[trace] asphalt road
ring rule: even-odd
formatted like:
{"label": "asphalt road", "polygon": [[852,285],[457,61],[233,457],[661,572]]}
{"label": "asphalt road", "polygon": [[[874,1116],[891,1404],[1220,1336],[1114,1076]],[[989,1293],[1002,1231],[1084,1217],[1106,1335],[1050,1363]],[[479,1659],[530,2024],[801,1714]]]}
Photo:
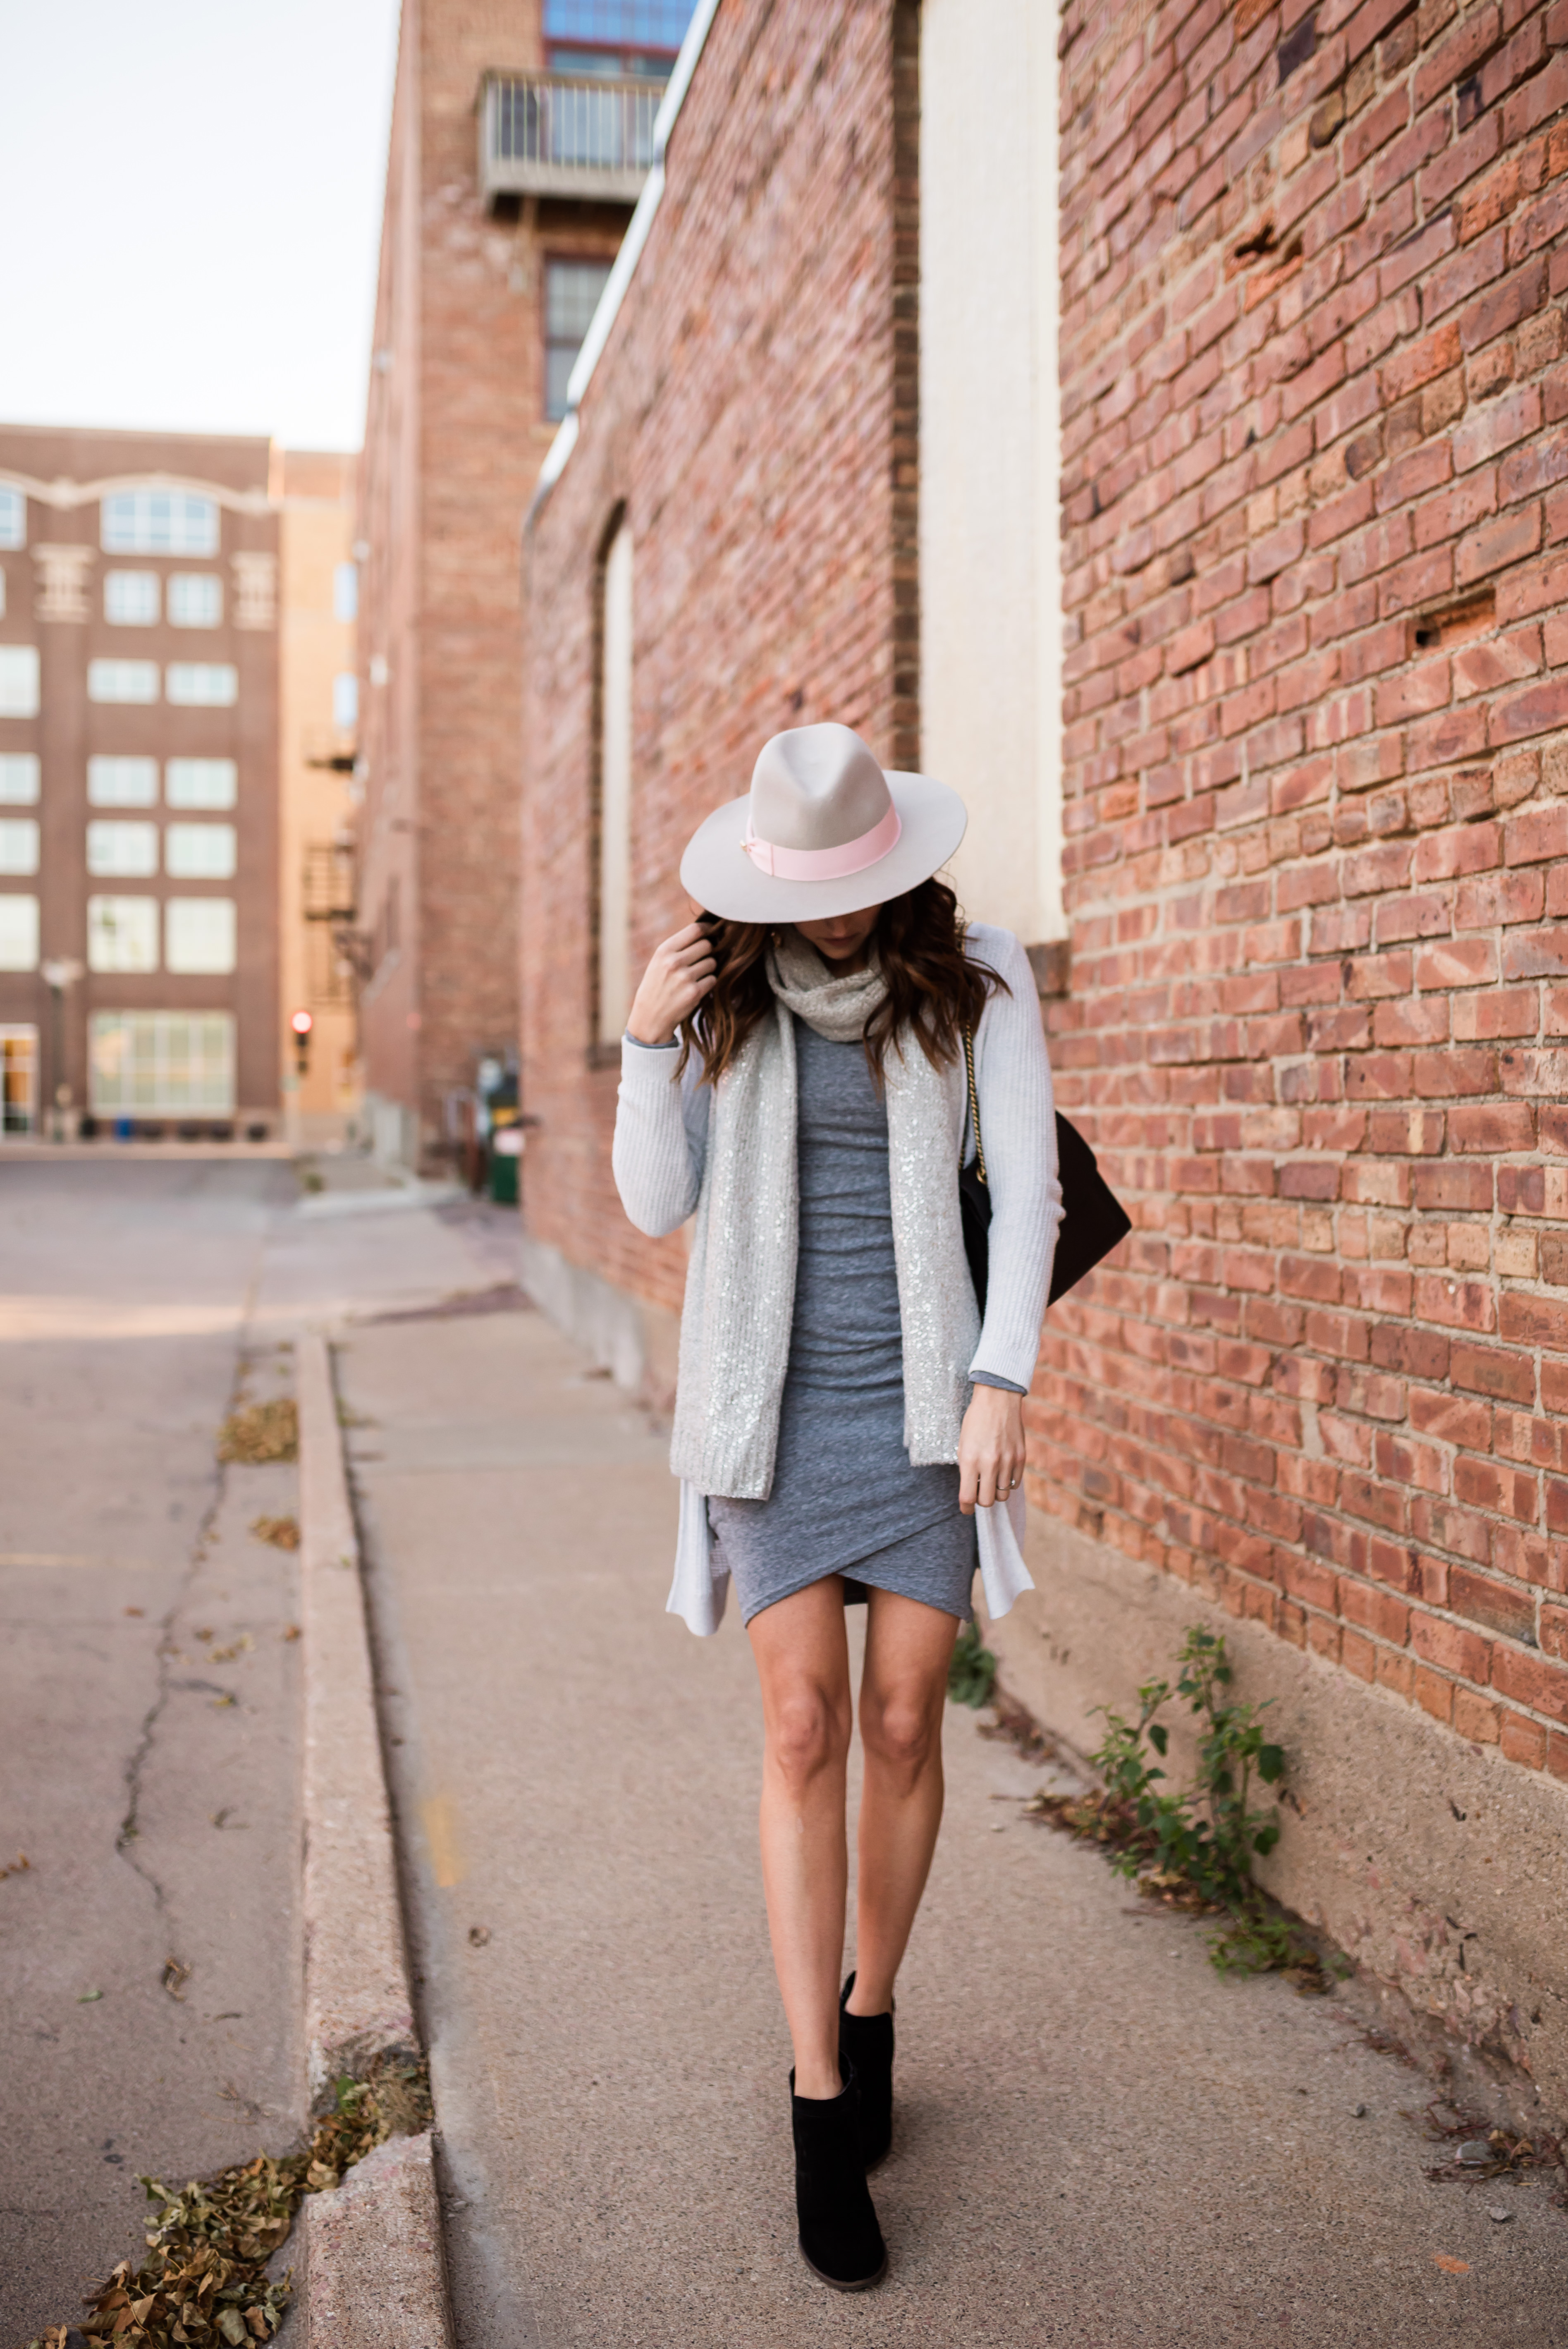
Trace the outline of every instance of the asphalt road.
{"label": "asphalt road", "polygon": [[289,1391],[292,1334],[303,1320],[401,1308],[506,1276],[507,1257],[485,1227],[410,1211],[303,1213],[294,1170],[284,1162],[139,1161],[0,1163],[0,1870],[27,1857],[0,1881],[0,2349],[76,2315],[81,2292],[139,2246],[143,2172],[177,2182],[294,2139],[304,2119],[298,2027],[299,1704],[295,1557],[253,1537],[254,1520],[296,1513],[292,1465],[219,1467],[214,1440],[231,1402]]}

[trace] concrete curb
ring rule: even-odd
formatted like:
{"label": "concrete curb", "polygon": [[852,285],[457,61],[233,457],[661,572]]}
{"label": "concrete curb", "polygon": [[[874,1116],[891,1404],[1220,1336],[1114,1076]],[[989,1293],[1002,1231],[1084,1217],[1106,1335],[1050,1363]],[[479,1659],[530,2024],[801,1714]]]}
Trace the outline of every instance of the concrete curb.
{"label": "concrete curb", "polygon": [[306,1335],[297,1343],[304,1721],[304,1857],[303,1899],[305,1955],[304,2005],[307,2079],[313,2102],[344,2072],[359,2076],[377,2052],[418,2046],[404,1946],[390,1811],[382,1764],[356,1531],[349,1502],[328,1349],[321,1336]]}
{"label": "concrete curb", "polygon": [[386,2142],[347,2173],[341,2187],[308,2198],[304,2209],[303,2340],[313,2349],[452,2349],[453,2335],[449,2308],[431,2137],[428,2134]]}
{"label": "concrete curb", "polygon": [[[418,2048],[405,1950],[390,1809],[382,1762],[359,1558],[327,1344],[314,1333],[297,1340],[304,1730],[304,2029],[308,2082],[313,2106],[337,2075],[362,2076],[377,2053]],[[308,2198],[304,2208],[304,2284],[298,2336],[303,2349],[448,2349],[452,2344],[431,2136],[390,2139],[348,2173],[339,2188]]]}

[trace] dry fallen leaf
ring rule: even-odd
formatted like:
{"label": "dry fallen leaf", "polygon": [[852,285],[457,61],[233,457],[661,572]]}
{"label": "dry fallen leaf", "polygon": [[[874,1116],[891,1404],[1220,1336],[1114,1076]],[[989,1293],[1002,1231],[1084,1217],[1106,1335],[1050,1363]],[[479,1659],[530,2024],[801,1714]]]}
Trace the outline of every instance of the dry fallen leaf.
{"label": "dry fallen leaf", "polygon": [[301,1537],[297,1521],[293,1516],[263,1516],[253,1521],[250,1529],[253,1535],[261,1541],[286,1551],[294,1551],[299,1548]]}
{"label": "dry fallen leaf", "polygon": [[298,1640],[302,1635],[301,1626],[291,1623],[284,1627],[282,1635],[283,1640],[286,1643]]}
{"label": "dry fallen leaf", "polygon": [[166,1992],[179,2002],[183,2002],[184,1986],[191,1974],[191,1965],[171,1955],[166,1960],[161,1977],[162,1985]]}
{"label": "dry fallen leaf", "polygon": [[123,1610],[124,1614],[129,1617],[144,1617],[145,1609],[139,1606],[126,1606]]}
{"label": "dry fallen leaf", "polygon": [[1455,2274],[1468,2274],[1470,2271],[1470,2263],[1450,2255],[1443,2254],[1433,2254],[1434,2263],[1443,2271]]}
{"label": "dry fallen leaf", "polygon": [[291,1461],[297,1457],[298,1426],[296,1405],[292,1398],[278,1398],[265,1402],[253,1404],[232,1413],[223,1423],[219,1434],[218,1459],[224,1464],[256,1464],[277,1461]]}
{"label": "dry fallen leaf", "polygon": [[0,1868],[0,1882],[12,1876],[30,1869],[30,1861],[26,1854],[19,1851],[15,1861],[5,1868]]}

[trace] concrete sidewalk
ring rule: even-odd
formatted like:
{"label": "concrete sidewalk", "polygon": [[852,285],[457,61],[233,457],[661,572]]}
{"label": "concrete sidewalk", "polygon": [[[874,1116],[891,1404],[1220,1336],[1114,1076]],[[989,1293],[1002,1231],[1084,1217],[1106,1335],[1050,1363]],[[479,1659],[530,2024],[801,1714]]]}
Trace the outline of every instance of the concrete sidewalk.
{"label": "concrete sidewalk", "polygon": [[1568,2223],[1542,2177],[1471,2189],[1424,2178],[1438,2155],[1415,2121],[1430,2090],[1420,2075],[1368,2046],[1343,2002],[1299,2000],[1280,1979],[1226,1983],[1207,1964],[1200,1927],[1145,1913],[1098,1857],[1020,1817],[1016,1802],[1039,1777],[949,1710],[947,1823],[900,1991],[900,2136],[875,2189],[893,2265],[881,2292],[846,2302],[814,2283],[794,2250],[784,2035],[770,1965],[754,1844],[759,1735],[750,1652],[734,1618],[707,1643],[663,1614],[676,1514],[662,1439],[533,1312],[411,1318],[354,1330],[340,1358],[381,1661],[385,1721],[438,2104],[456,2321],[461,2349],[721,2349],[837,2343],[1164,2349],[1280,2341],[1446,2349],[1486,2333],[1533,2349],[1568,2338]]}

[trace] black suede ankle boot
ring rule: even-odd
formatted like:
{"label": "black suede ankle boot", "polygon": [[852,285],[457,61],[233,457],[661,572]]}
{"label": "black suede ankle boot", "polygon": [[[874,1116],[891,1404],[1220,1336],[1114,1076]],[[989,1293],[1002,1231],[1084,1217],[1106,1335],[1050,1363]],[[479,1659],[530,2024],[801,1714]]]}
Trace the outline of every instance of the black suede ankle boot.
{"label": "black suede ankle boot", "polygon": [[894,2023],[892,2011],[870,2017],[850,2013],[847,2003],[857,1976],[852,1971],[842,1987],[840,2010],[840,2059],[852,2068],[859,2089],[861,2137],[866,2171],[876,2169],[890,2151],[892,2133]]}
{"label": "black suede ankle boot", "polygon": [[866,2184],[861,2151],[857,2092],[852,2069],[841,2064],[845,2085],[838,2098],[804,2099],[793,2095],[795,2074],[790,2072],[799,2249],[807,2263],[821,2281],[839,2291],[863,2291],[879,2283],[887,2271],[887,2256],[878,2220]]}

